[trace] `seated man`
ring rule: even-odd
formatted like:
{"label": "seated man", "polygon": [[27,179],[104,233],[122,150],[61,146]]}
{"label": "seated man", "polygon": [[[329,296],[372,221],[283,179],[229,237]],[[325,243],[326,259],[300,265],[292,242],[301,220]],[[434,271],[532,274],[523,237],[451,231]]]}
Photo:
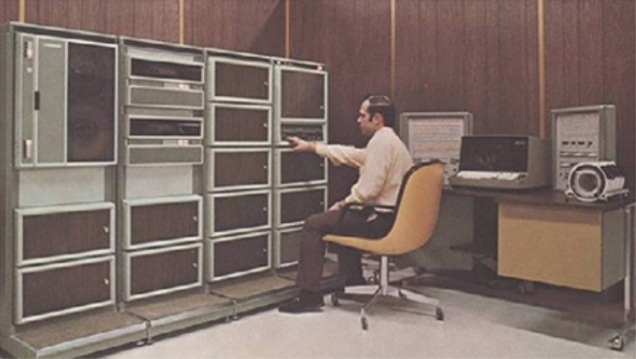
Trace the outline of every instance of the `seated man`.
{"label": "seated man", "polygon": [[[300,313],[320,310],[324,303],[320,288],[326,243],[322,241],[322,237],[337,230],[339,234],[364,234],[372,238],[381,238],[391,229],[393,217],[391,210],[370,212],[360,211],[347,211],[344,217],[340,218],[344,206],[349,203],[360,203],[366,205],[395,206],[402,179],[413,163],[407,148],[393,130],[395,123],[395,108],[387,96],[370,96],[361,103],[357,122],[363,135],[371,137],[365,149],[360,149],[349,146],[317,144],[294,137],[287,138],[296,152],[312,152],[327,158],[335,165],[348,165],[359,169],[359,178],[346,198],[332,205],[326,212],[313,215],[306,219],[302,230],[298,272],[296,283],[301,290],[300,295],[279,307],[279,312]],[[339,272],[345,279],[345,285],[364,284],[361,267],[361,253],[355,249],[340,247],[338,251]]]}

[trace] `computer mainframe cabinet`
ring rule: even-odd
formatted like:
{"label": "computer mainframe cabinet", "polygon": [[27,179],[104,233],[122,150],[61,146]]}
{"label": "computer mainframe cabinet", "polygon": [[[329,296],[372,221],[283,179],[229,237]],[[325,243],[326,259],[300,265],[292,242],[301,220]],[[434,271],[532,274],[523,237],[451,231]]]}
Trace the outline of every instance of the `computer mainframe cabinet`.
{"label": "computer mainframe cabinet", "polygon": [[208,281],[214,281],[263,271],[271,268],[271,231],[259,231],[250,233],[220,238],[213,239],[209,241],[209,248],[208,259],[211,264],[208,276]]}
{"label": "computer mainframe cabinet", "polygon": [[162,197],[147,199],[132,199],[123,201],[124,231],[124,237],[123,246],[125,250],[129,250],[201,240],[203,233],[202,214],[203,200],[201,196],[195,195],[184,196]]}
{"label": "computer mainframe cabinet", "polygon": [[291,120],[326,120],[327,116],[327,80],[328,76],[322,65],[314,63],[292,60],[278,59],[275,66],[276,84],[276,106],[278,113],[277,117],[280,121]]}
{"label": "computer mainframe cabinet", "polygon": [[121,124],[123,129],[122,144],[124,155],[121,162],[127,166],[146,166],[169,165],[178,166],[199,165],[203,163],[205,93],[204,88],[206,76],[203,48],[161,42],[120,37],[120,46],[122,114]]}
{"label": "computer mainframe cabinet", "polygon": [[265,190],[246,191],[238,192],[217,193],[207,196],[209,209],[208,214],[210,217],[208,221],[208,236],[213,237],[243,232],[259,230],[271,228],[271,190]]}
{"label": "computer mainframe cabinet", "polygon": [[328,177],[327,171],[328,167],[327,159],[323,158],[312,153],[296,152],[287,148],[275,149],[276,178],[275,185],[279,187],[306,185],[326,184]]}
{"label": "computer mainframe cabinet", "polygon": [[202,286],[202,250],[203,246],[201,242],[191,244],[142,250],[124,253],[124,265],[126,275],[124,281],[124,300],[128,301],[176,292]]}
{"label": "computer mainframe cabinet", "polygon": [[114,255],[93,258],[89,258],[65,262],[20,268],[16,272],[16,294],[15,323],[21,324],[111,305],[115,304],[115,274]]}
{"label": "computer mainframe cabinet", "polygon": [[269,58],[251,54],[231,52],[215,49],[209,49],[208,54],[209,82],[208,100],[216,102],[241,102],[255,104],[272,104],[272,67]]}
{"label": "computer mainframe cabinet", "polygon": [[208,127],[208,145],[223,146],[267,146],[271,145],[272,110],[270,105],[248,104],[210,103],[209,107],[210,125]]}
{"label": "computer mainframe cabinet", "polygon": [[114,241],[115,207],[113,203],[104,202],[91,204],[44,207],[22,208],[15,209],[16,257],[16,264],[20,266],[45,263],[89,256],[112,254],[115,250]]}
{"label": "computer mainframe cabinet", "polygon": [[213,148],[206,150],[206,158],[208,165],[208,182],[207,191],[217,191],[256,189],[271,186],[272,170],[272,150],[265,148]]}
{"label": "computer mainframe cabinet", "polygon": [[294,265],[298,263],[302,231],[302,227],[287,227],[287,228],[276,230],[274,234],[274,268],[282,268]]}
{"label": "computer mainframe cabinet", "polygon": [[91,41],[80,34],[58,34],[54,31],[38,30],[30,26],[15,26],[14,43],[16,53],[15,60],[15,150],[14,155],[16,168],[82,165],[98,166],[116,163],[116,145],[117,132],[116,119],[117,97],[117,47],[112,37],[91,36]]}
{"label": "computer mainframe cabinet", "polygon": [[276,201],[275,228],[281,228],[289,226],[293,226],[302,224],[306,218],[313,214],[324,212],[326,209],[327,198],[328,194],[326,186],[315,186],[311,187],[289,188],[276,190]]}

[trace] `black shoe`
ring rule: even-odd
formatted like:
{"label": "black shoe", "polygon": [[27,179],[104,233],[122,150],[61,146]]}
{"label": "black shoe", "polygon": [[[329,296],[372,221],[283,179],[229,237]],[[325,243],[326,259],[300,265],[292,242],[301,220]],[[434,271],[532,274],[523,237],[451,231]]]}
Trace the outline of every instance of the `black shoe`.
{"label": "black shoe", "polygon": [[293,299],[292,301],[282,304],[278,309],[280,312],[297,314],[302,313],[315,312],[319,312],[324,305],[323,295],[319,292],[313,292],[302,290],[299,296]]}

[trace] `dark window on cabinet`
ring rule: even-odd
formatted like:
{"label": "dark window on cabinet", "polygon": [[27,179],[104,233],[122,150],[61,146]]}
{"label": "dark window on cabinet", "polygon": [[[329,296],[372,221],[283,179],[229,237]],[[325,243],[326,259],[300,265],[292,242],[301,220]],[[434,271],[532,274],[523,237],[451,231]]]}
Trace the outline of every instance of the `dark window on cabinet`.
{"label": "dark window on cabinet", "polygon": [[106,249],[110,248],[110,234],[111,228],[109,209],[75,212],[70,212],[23,216],[23,259],[32,259],[48,257],[59,255],[72,254],[95,250]]}
{"label": "dark window on cabinet", "polygon": [[131,244],[137,244],[155,241],[167,240],[188,237],[197,237],[199,234],[198,228],[199,214],[199,207],[198,202],[182,202],[178,203],[170,203],[150,205],[140,205],[131,207]]}
{"label": "dark window on cabinet", "polygon": [[214,243],[214,276],[221,276],[267,266],[268,262],[268,235],[261,235],[255,237],[239,239]]}

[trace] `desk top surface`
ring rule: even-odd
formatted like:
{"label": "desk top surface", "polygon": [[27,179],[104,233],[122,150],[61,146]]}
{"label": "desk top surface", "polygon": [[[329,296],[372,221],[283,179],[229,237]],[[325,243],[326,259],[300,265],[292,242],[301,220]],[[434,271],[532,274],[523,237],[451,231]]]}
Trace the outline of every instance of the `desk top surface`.
{"label": "desk top surface", "polygon": [[482,198],[490,198],[497,202],[545,205],[575,207],[593,210],[609,211],[633,205],[635,201],[633,197],[617,196],[611,198],[606,202],[601,201],[592,203],[586,202],[582,202],[574,198],[569,198],[561,191],[555,191],[549,188],[545,188],[526,190],[509,190],[487,189],[444,186],[444,194]]}

